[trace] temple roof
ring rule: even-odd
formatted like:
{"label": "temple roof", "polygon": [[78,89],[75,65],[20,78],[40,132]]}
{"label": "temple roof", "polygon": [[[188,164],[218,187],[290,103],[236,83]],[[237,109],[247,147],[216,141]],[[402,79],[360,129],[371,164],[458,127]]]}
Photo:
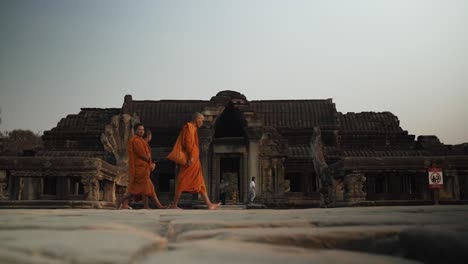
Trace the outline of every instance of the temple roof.
{"label": "temple roof", "polygon": [[307,146],[289,146],[289,157],[292,158],[299,158],[312,159],[312,150],[309,146],[305,145]]}
{"label": "temple roof", "polygon": [[[325,128],[333,128],[337,127],[336,109],[334,103],[329,99],[325,100],[276,100],[250,101],[249,105],[256,115],[263,121],[265,126],[273,126],[277,128],[311,128],[318,126]],[[159,101],[133,101],[129,111],[136,113],[139,116],[142,123],[150,127],[180,128],[184,122],[188,122],[193,112],[201,112],[205,107],[209,105],[210,101],[192,100],[163,100]]]}
{"label": "temple roof", "polygon": [[358,113],[350,112],[345,114],[340,113],[339,115],[340,125],[343,132],[377,132],[375,133],[403,132],[403,130],[400,126],[398,118],[393,114],[389,112],[362,112]]}
{"label": "temple roof", "polygon": [[193,100],[161,100],[159,101],[132,101],[131,111],[139,116],[141,122],[146,126],[150,127],[175,128],[179,129],[186,122],[190,121],[192,112],[201,112],[205,106],[209,103],[209,101]]}
{"label": "temple roof", "polygon": [[[248,101],[244,95],[234,91],[222,91],[209,100],[133,100],[130,95],[125,96],[123,108],[82,108],[78,114],[69,115],[61,120],[55,128],[44,133],[44,139],[47,147],[56,150],[76,150],[103,151],[100,141],[100,135],[113,116],[122,113],[137,114],[143,124],[155,130],[158,134],[155,144],[159,146],[165,146],[175,140],[178,132],[184,123],[189,121],[193,112],[211,112],[217,115],[227,106],[233,107],[244,115],[256,115],[254,120],[264,127],[272,127],[288,140],[291,157],[310,157],[309,143],[313,127],[320,127],[322,131],[329,131],[323,134],[327,139],[328,147],[335,146],[334,139],[335,131],[339,130],[341,135],[337,140],[340,151],[333,151],[334,155],[358,157],[378,156],[417,156],[426,154],[416,150],[413,136],[401,128],[397,116],[389,112],[338,113],[332,99],[306,100],[258,100]],[[393,146],[395,150],[388,151],[388,145]],[[362,149],[374,149],[370,151]]]}
{"label": "temple roof", "polygon": [[61,119],[58,123],[56,127],[51,130],[44,133],[45,134],[52,132],[66,131],[81,132],[97,132],[101,133],[104,129],[105,125],[109,124],[112,116],[119,114],[121,108],[82,108],[79,114],[71,114],[66,117]]}
{"label": "temple roof", "polygon": [[250,105],[254,112],[263,120],[265,125],[277,128],[312,128],[316,126],[320,126],[324,129],[337,127],[337,114],[335,105],[330,98],[325,100],[267,100],[251,101]]}
{"label": "temple roof", "polygon": [[429,151],[419,150],[397,150],[399,149],[391,150],[384,150],[361,149],[357,150],[346,150],[342,152],[344,157],[394,157],[417,156],[428,156],[432,155]]}

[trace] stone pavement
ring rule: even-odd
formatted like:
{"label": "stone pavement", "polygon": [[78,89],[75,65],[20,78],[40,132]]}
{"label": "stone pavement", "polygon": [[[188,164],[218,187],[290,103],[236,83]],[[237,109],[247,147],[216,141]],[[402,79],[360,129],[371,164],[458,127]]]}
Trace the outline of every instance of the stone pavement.
{"label": "stone pavement", "polygon": [[266,263],[270,264],[317,263],[468,263],[468,205],[452,206],[370,207],[291,210],[220,210],[216,211],[200,210],[86,210],[82,209],[36,210],[0,210],[0,263],[178,263],[237,263]]}

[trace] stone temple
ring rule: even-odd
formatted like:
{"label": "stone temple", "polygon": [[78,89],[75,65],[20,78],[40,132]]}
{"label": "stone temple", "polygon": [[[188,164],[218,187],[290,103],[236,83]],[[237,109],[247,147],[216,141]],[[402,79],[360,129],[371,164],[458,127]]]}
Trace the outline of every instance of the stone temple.
{"label": "stone temple", "polygon": [[[398,118],[390,112],[339,113],[331,99],[307,100],[248,100],[244,95],[234,91],[222,91],[208,100],[135,100],[127,94],[121,108],[84,108],[77,114],[69,115],[61,120],[56,127],[43,133],[44,149],[28,157],[0,157],[0,208],[103,208],[112,207],[116,198],[124,193],[128,182],[126,141],[132,136],[132,125],[140,121],[153,132],[152,151],[153,159],[157,160],[158,168],[151,176],[160,200],[165,204],[172,200],[177,172],[175,164],[165,158],[170,151],[183,124],[189,121],[192,112],[201,112],[205,117],[204,125],[199,130],[200,153],[205,180],[210,198],[219,201],[219,186],[221,178],[229,183],[228,204],[242,204],[247,201],[248,185],[251,177],[256,177],[257,191],[256,202],[272,208],[286,208],[332,206],[417,204],[430,204],[432,199],[428,186],[427,169],[432,166],[443,168],[444,187],[440,192],[440,203],[468,203],[468,144],[445,145],[435,136],[420,136],[416,138],[400,127]],[[184,206],[198,204],[197,196],[186,194],[182,202]]]}

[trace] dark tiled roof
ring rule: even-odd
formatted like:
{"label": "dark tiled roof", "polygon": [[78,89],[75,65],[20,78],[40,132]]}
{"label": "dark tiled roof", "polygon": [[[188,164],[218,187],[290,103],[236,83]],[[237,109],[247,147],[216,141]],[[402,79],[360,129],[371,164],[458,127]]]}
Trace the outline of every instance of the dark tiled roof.
{"label": "dark tiled roof", "polygon": [[401,132],[403,131],[399,124],[399,120],[396,116],[389,112],[362,112],[360,113],[355,113],[339,114],[341,128],[343,132],[377,132],[375,133]]}
{"label": "dark tiled roof", "polygon": [[319,126],[323,128],[333,128],[337,126],[336,110],[335,105],[330,99],[326,100],[277,100],[251,101],[250,105],[254,112],[264,121],[265,125],[277,128],[312,128],[315,126]]}
{"label": "dark tiled roof", "polygon": [[432,154],[431,153],[427,151],[413,150],[365,150],[361,149],[359,150],[344,150],[343,152],[343,156],[346,157],[396,157],[417,156],[429,156]]}
{"label": "dark tiled roof", "polygon": [[[109,124],[112,117],[120,113],[120,108],[108,108],[104,109],[98,108],[82,108],[79,114],[73,114],[69,115],[65,118],[62,118],[55,128],[52,129],[51,132],[67,131],[74,132],[97,132],[101,133],[104,129],[105,125]],[[50,131],[46,131],[45,134],[49,132]]]}
{"label": "dark tiled roof", "polygon": [[61,150],[66,150],[70,149],[79,150],[100,151],[104,150],[100,140],[100,135],[104,130],[106,125],[110,123],[113,116],[120,114],[120,108],[114,108],[102,109],[96,108],[82,108],[79,114],[68,115],[67,117],[60,120],[56,127],[48,131],[45,131],[43,137],[46,149]]}
{"label": "dark tiled roof", "polygon": [[[258,116],[263,121],[266,126],[273,126],[279,128],[285,127],[290,128],[311,128],[315,126],[330,127],[337,127],[336,110],[334,103],[330,100],[273,100],[271,101],[252,101],[249,103],[251,108]],[[185,100],[163,100],[159,101],[133,101],[131,111],[136,113],[140,118],[141,122],[146,125],[152,127],[180,128],[184,123],[189,121],[190,117],[193,112],[201,112],[204,107],[208,105],[211,101]]]}
{"label": "dark tiled roof", "polygon": [[131,111],[135,113],[140,117],[140,121],[146,126],[150,127],[171,128],[181,128],[185,122],[189,122],[193,112],[201,112],[208,103],[210,101],[186,100],[162,100],[160,101],[133,101]]}
{"label": "dark tiled roof", "polygon": [[113,155],[109,152],[105,151],[76,151],[72,150],[70,151],[41,151],[36,154],[36,156],[47,157],[80,157],[95,158],[99,158],[103,159]]}
{"label": "dark tiled roof", "polygon": [[294,158],[303,158],[312,159],[312,155],[310,146],[295,146],[291,147],[290,145],[289,150],[289,157]]}

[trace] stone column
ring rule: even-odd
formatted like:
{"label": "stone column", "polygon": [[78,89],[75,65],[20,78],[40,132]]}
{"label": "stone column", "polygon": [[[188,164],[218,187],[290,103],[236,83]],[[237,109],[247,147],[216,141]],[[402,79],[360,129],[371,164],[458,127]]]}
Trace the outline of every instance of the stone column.
{"label": "stone column", "polygon": [[273,179],[274,185],[274,193],[279,196],[282,196],[284,193],[284,164],[285,158],[274,158],[272,161],[272,165],[275,172],[274,174],[275,178]]}
{"label": "stone column", "polygon": [[209,188],[213,185],[211,185],[212,178],[210,174],[209,163],[210,165],[210,159],[209,150],[211,142],[207,140],[201,140],[200,143],[200,160],[202,167],[202,173],[205,181],[205,185],[206,185],[208,189],[208,193],[212,193],[213,192],[213,188]]}
{"label": "stone column", "polygon": [[0,170],[0,200],[6,200],[9,198],[8,187],[8,178],[7,174],[5,170]]}
{"label": "stone column", "polygon": [[271,160],[268,158],[262,158],[261,161],[261,176],[261,180],[262,184],[256,183],[257,189],[258,187],[262,188],[262,198],[265,199],[269,199],[271,198],[274,191],[273,181],[272,176],[273,178],[272,172],[273,168],[272,167]]}
{"label": "stone column", "polygon": [[451,194],[449,194],[453,200],[460,200],[460,191],[459,174],[457,170],[453,169],[454,170],[444,170],[444,185],[447,184],[449,188],[449,192],[451,192]]}
{"label": "stone column", "polygon": [[8,185],[8,191],[10,200],[20,200],[19,192],[20,184],[20,177],[16,176],[12,176],[11,173],[8,178],[8,182],[7,187]]}
{"label": "stone column", "polygon": [[99,182],[97,179],[93,178],[85,178],[81,180],[84,190],[84,194],[85,200],[92,201],[99,201]]}
{"label": "stone column", "polygon": [[110,202],[115,203],[116,199],[116,194],[115,196],[116,191],[116,187],[115,182],[105,180],[104,183],[104,195],[103,200],[106,201]]}
{"label": "stone column", "polygon": [[17,177],[18,181],[17,187],[18,185],[17,194],[17,200],[25,200],[23,199],[24,183],[24,178],[22,177]]}
{"label": "stone column", "polygon": [[[212,129],[205,127],[198,129],[199,143],[199,155],[202,168],[202,172],[207,190],[209,196],[213,197],[214,190],[212,186],[213,175],[210,173],[212,172],[210,168],[212,160],[211,159],[210,150],[212,139],[213,141],[214,132]],[[205,117],[210,120],[204,120],[207,121],[211,121],[211,120],[210,117]],[[202,200],[200,194],[198,199]]]}
{"label": "stone column", "polygon": [[344,183],[342,178],[336,178],[338,179],[332,178],[331,177],[328,194],[329,203],[342,202],[344,199]]}
{"label": "stone column", "polygon": [[41,179],[37,177],[26,177],[28,178],[24,178],[24,186],[22,194],[21,200],[34,200],[38,199],[40,194],[41,188]]}
{"label": "stone column", "polygon": [[353,171],[352,173],[347,174],[344,178],[344,200],[347,202],[354,202],[365,201],[367,193],[363,191],[363,185],[366,180],[365,174],[361,172],[357,171]]}
{"label": "stone column", "polygon": [[250,183],[250,178],[255,177],[256,179],[256,188],[257,196],[261,196],[263,192],[262,187],[263,182],[262,181],[261,177],[259,177],[259,142],[256,140],[250,140],[249,142],[248,149],[249,153],[248,162],[248,175],[245,176],[247,184],[248,183]]}
{"label": "stone column", "polygon": [[124,186],[115,185],[115,189],[116,189],[115,193],[116,199],[121,199],[125,193],[127,188],[128,187]]}
{"label": "stone column", "polygon": [[215,156],[213,160],[212,168],[211,173],[212,179],[209,189],[211,186],[211,191],[209,192],[210,198],[213,201],[217,201],[219,196],[218,188],[220,180],[221,175],[220,174],[220,159],[222,159],[218,156]]}
{"label": "stone column", "polygon": [[249,172],[249,168],[248,164],[249,160],[249,156],[248,153],[243,153],[242,170],[240,173],[241,173],[241,181],[240,185],[241,189],[241,198],[242,198],[241,202],[246,203],[248,198],[248,190],[250,182],[250,179],[248,179]]}

